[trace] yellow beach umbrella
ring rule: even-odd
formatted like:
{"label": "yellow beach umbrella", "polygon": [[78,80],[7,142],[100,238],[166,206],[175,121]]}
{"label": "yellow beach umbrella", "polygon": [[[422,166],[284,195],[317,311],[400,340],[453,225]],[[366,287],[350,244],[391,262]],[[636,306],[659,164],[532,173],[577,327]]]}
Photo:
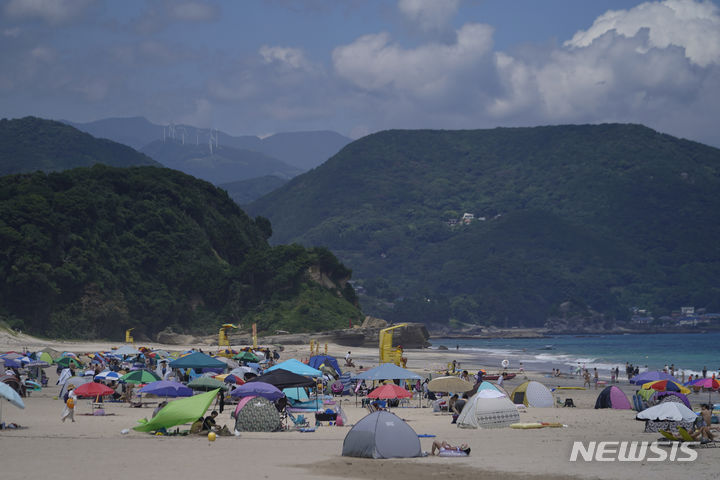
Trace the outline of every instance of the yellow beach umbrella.
{"label": "yellow beach umbrella", "polygon": [[672,381],[668,380],[657,380],[659,381],[654,381],[643,384],[642,388],[647,390],[652,389],[658,391],[672,391],[681,393],[685,394],[689,394],[690,390],[682,385]]}

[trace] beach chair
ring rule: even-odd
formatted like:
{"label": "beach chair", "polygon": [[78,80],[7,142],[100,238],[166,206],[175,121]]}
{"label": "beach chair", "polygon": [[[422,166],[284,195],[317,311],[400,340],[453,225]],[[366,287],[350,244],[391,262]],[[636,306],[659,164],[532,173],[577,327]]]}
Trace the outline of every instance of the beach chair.
{"label": "beach chair", "polygon": [[[309,422],[306,417],[302,414],[295,416],[291,412],[287,412],[287,416],[292,423],[292,426],[297,429],[304,428],[309,428],[310,426]],[[288,430],[290,426],[288,423]]]}

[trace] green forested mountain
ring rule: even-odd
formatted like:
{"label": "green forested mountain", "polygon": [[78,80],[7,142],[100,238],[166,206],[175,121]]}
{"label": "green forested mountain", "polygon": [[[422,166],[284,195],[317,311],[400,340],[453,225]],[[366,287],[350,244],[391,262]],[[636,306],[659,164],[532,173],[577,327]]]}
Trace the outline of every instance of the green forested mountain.
{"label": "green forested mountain", "polygon": [[[351,275],[328,250],[320,248],[307,249],[297,245],[271,247],[266,243],[272,228],[265,218],[250,219],[223,191],[178,171],[152,167],[115,168],[99,165],[60,172],[11,175],[0,177],[0,315],[14,327],[49,336],[119,338],[129,326],[150,335],[168,326],[180,331],[208,332],[223,322],[258,323],[261,330],[278,329],[302,331],[346,325],[349,318],[360,317],[352,288],[344,283]],[[338,288],[326,288],[309,279],[308,268],[313,267],[335,283]]]}
{"label": "green forested mountain", "polygon": [[[269,218],[273,225],[273,242],[328,246],[354,272],[354,279],[368,294],[361,298],[365,312],[394,320],[417,320],[442,323],[452,320],[481,323],[539,325],[564,301],[603,312],[611,319],[627,319],[630,306],[641,306],[660,314],[687,304],[720,311],[720,242],[720,149],[668,136],[639,125],[608,124],[462,131],[384,131],[353,142],[320,167],[298,177],[250,205],[249,212]],[[450,227],[467,212],[476,220]]]}
{"label": "green forested mountain", "polygon": [[150,158],[128,147],[109,140],[95,138],[72,127],[59,122],[32,117],[11,120],[5,119],[0,120],[0,175],[39,171],[59,171],[76,167],[91,166],[97,163],[120,167],[151,165],[160,165]]}
{"label": "green forested mountain", "polygon": [[221,184],[218,184],[218,187],[226,190],[231,198],[240,206],[246,205],[287,183],[288,179],[270,175],[265,176]]}

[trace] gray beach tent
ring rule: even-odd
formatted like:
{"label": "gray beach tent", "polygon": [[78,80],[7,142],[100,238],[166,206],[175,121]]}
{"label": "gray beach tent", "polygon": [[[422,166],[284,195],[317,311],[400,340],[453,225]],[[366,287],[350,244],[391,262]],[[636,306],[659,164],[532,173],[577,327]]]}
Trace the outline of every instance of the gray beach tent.
{"label": "gray beach tent", "polygon": [[418,457],[422,456],[420,441],[415,431],[402,419],[387,411],[378,411],[368,415],[362,419],[348,432],[343,443],[342,456],[373,458],[377,459]]}

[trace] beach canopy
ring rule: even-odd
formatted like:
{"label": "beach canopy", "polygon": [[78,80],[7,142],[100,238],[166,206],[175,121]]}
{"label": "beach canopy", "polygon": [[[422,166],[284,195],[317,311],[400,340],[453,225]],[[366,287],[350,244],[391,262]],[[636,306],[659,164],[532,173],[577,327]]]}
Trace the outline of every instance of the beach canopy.
{"label": "beach canopy", "polygon": [[342,372],[336,358],[328,355],[317,355],[310,357],[308,364],[311,367],[320,370],[321,365],[331,366],[339,376]]}
{"label": "beach canopy", "polygon": [[444,392],[463,393],[472,390],[474,386],[469,382],[455,376],[441,376],[443,377],[438,377],[432,380],[428,383],[428,390],[435,392]]}
{"label": "beach canopy", "polygon": [[249,399],[236,414],[235,430],[247,432],[273,432],[281,429],[282,425],[282,419],[279,412],[273,403],[265,398],[259,396]]}
{"label": "beach canopy", "polygon": [[271,372],[280,369],[284,370],[300,375],[314,377],[319,377],[323,375],[321,371],[303,363],[295,359],[289,359],[265,370],[267,372]]}
{"label": "beach canopy", "polygon": [[159,380],[147,384],[139,390],[140,393],[149,394],[164,397],[187,397],[193,395],[192,389],[189,387],[180,383],[166,380]]}
{"label": "beach canopy", "polygon": [[631,379],[629,383],[640,385],[650,382],[660,380],[669,380],[678,383],[680,383],[676,378],[669,374],[661,371],[648,371],[639,374]]}
{"label": "beach canopy", "polygon": [[595,409],[607,408],[618,409],[632,409],[632,407],[624,392],[616,386],[608,386],[601,391],[596,400]]}
{"label": "beach canopy", "polygon": [[467,402],[457,420],[458,427],[463,428],[502,428],[518,422],[520,418],[517,409],[507,396],[494,389],[485,389],[472,396]]}
{"label": "beach canopy", "polygon": [[108,352],[109,355],[118,356],[134,356],[142,353],[134,347],[130,345],[124,345],[116,349]]}
{"label": "beach canopy", "polygon": [[523,404],[530,407],[553,407],[553,396],[549,389],[539,382],[535,381],[527,381],[515,388],[512,393],[511,396],[513,403],[518,404]]}
{"label": "beach canopy", "polygon": [[315,380],[309,378],[283,369],[277,369],[258,377],[255,377],[247,381],[244,386],[256,382],[268,383],[280,389],[295,387],[311,387],[316,386]]}
{"label": "beach canopy", "polygon": [[368,398],[383,399],[410,398],[413,394],[407,390],[401,387],[394,384],[386,384],[378,387],[368,394]]}
{"label": "beach canopy", "polygon": [[385,363],[352,377],[355,379],[368,380],[406,380],[411,379],[415,380],[423,378],[422,377],[410,371],[390,363]]}
{"label": "beach canopy", "polygon": [[81,397],[95,397],[102,396],[111,395],[116,392],[111,388],[105,385],[95,382],[89,382],[80,386],[75,389],[75,394]]}
{"label": "beach canopy", "polygon": [[174,369],[177,368],[179,369],[192,368],[225,368],[228,366],[223,362],[201,352],[194,352],[176,360],[170,361],[169,366]]}
{"label": "beach canopy", "polygon": [[67,391],[70,385],[72,385],[76,388],[86,383],[92,382],[92,377],[86,376],[82,377],[74,376],[75,377],[70,377],[66,379],[61,388],[59,393],[59,397],[62,398]]}
{"label": "beach canopy", "polygon": [[377,411],[366,416],[356,423],[346,436],[343,443],[342,456],[382,459],[391,458],[409,458],[422,456],[422,452],[420,442],[416,432],[402,419],[387,411]]}
{"label": "beach canopy", "polygon": [[219,388],[205,393],[172,401],[164,407],[150,420],[143,419],[139,421],[140,424],[133,429],[140,432],[149,432],[168,428],[187,423],[194,422],[204,415],[208,407],[217,396]]}
{"label": "beach canopy", "polygon": [[693,421],[698,417],[691,409],[687,408],[684,404],[676,402],[662,402],[662,403],[646,409],[636,415],[636,419],[641,420],[659,420],[682,421]]}

